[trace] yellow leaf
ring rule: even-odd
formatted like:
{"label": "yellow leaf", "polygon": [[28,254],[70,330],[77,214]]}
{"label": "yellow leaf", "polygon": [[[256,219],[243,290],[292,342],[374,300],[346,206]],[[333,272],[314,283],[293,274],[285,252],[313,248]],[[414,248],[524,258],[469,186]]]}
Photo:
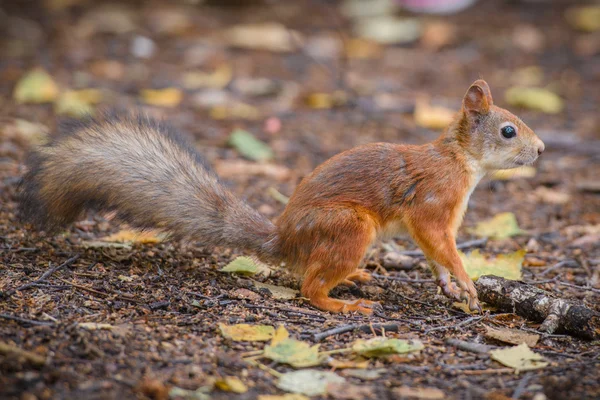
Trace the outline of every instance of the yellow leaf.
{"label": "yellow leaf", "polygon": [[272,326],[262,325],[257,325],[241,324],[231,325],[219,324],[219,328],[222,335],[227,338],[236,341],[269,341],[274,335],[275,330]]}
{"label": "yellow leaf", "polygon": [[297,297],[299,293],[299,291],[290,288],[273,285],[254,281],[254,286],[258,288],[265,288],[269,290],[272,295],[274,299],[287,299],[285,300],[293,299]]}
{"label": "yellow leaf", "polygon": [[524,178],[531,178],[535,176],[537,171],[535,167],[529,166],[522,166],[522,167],[510,169],[504,169],[495,171],[492,175],[492,179],[501,180],[508,180]]}
{"label": "yellow leaf", "polygon": [[108,242],[129,243],[154,244],[158,243],[164,238],[159,234],[154,231],[141,231],[129,230],[125,229],[118,232],[108,236],[100,239],[102,241]]}
{"label": "yellow leaf", "polygon": [[158,106],[167,107],[174,107],[178,106],[181,102],[183,98],[183,93],[179,89],[173,88],[166,88],[157,90],[149,89],[145,89],[141,91],[141,99],[147,104]]}
{"label": "yellow leaf", "polygon": [[267,22],[266,23],[237,25],[229,29],[225,33],[225,39],[231,46],[243,48],[256,49],[260,49],[277,52],[284,52],[293,51],[303,46],[303,36],[297,31],[292,30],[279,23]]}
{"label": "yellow leaf", "polygon": [[58,114],[63,114],[75,117],[81,117],[93,114],[93,109],[92,105],[100,102],[102,98],[102,93],[96,89],[83,89],[85,90],[72,91],[68,91],[61,94],[55,102],[55,112]]}
{"label": "yellow leaf", "polygon": [[432,106],[423,100],[419,100],[416,104],[414,115],[415,123],[419,126],[429,129],[436,130],[441,130],[446,128],[454,118],[455,112],[447,108],[439,106]]}
{"label": "yellow leaf", "polygon": [[309,107],[317,109],[328,109],[334,107],[340,106],[346,104],[347,100],[346,92],[341,91],[336,91],[332,93],[326,93],[320,92],[309,94],[306,98],[306,103]]}
{"label": "yellow leaf", "polygon": [[210,113],[211,118],[219,120],[230,119],[234,119],[255,120],[261,118],[261,113],[258,108],[241,102],[236,102],[229,105],[219,105],[212,108],[209,113]]}
{"label": "yellow leaf", "polygon": [[600,6],[596,5],[587,5],[589,6],[573,7],[568,9],[565,16],[568,22],[576,29],[586,32],[592,32],[600,30]]}
{"label": "yellow leaf", "polygon": [[38,68],[29,72],[18,81],[14,90],[13,96],[17,103],[45,103],[54,101],[58,95],[59,91],[58,86],[50,75],[45,70]]}
{"label": "yellow leaf", "polygon": [[289,338],[289,333],[286,328],[282,325],[279,325],[277,329],[274,334],[271,342],[271,346],[275,346],[281,342]]}
{"label": "yellow leaf", "polygon": [[506,212],[498,214],[492,218],[478,223],[475,228],[468,229],[470,232],[480,237],[485,237],[495,239],[503,239],[524,233],[524,231],[519,228],[515,215],[510,212]]}
{"label": "yellow leaf", "polygon": [[231,66],[227,64],[223,64],[215,69],[215,71],[211,73],[201,72],[188,72],[183,75],[183,86],[188,89],[211,88],[221,89],[228,85],[232,78],[233,74]]}
{"label": "yellow leaf", "polygon": [[529,87],[520,87],[516,86],[507,90],[505,94],[505,100],[513,106],[522,107],[550,114],[556,114],[562,111],[564,107],[564,102],[558,95],[546,89]]}
{"label": "yellow leaf", "polygon": [[270,344],[265,347],[263,356],[279,363],[288,364],[296,368],[302,368],[320,365],[323,361],[318,352],[319,345],[310,346],[308,343],[289,338],[289,333],[283,326],[279,326]]}
{"label": "yellow leaf", "polygon": [[542,356],[530,350],[527,344],[523,343],[517,346],[499,349],[490,351],[490,355],[492,359],[508,367],[513,368],[518,372],[539,369],[546,367],[548,364]]}
{"label": "yellow leaf", "polygon": [[[260,272],[265,272],[264,268],[261,269],[257,263],[253,259],[249,257],[238,257],[231,262],[220,270],[222,272],[235,273],[243,275],[254,275]],[[265,270],[269,271],[268,268]]]}
{"label": "yellow leaf", "polygon": [[310,398],[302,394],[292,393],[286,393],[288,394],[280,395],[259,395],[257,399],[258,400],[310,400]]}
{"label": "yellow leaf", "polygon": [[477,249],[466,255],[459,250],[459,255],[463,263],[465,270],[471,279],[476,280],[483,275],[495,275],[508,279],[517,280],[521,279],[521,271],[526,252],[525,250],[521,250],[508,254],[501,254],[492,260],[488,260]]}
{"label": "yellow leaf", "polygon": [[422,350],[424,347],[423,343],[418,340],[412,340],[392,339],[384,337],[377,337],[367,340],[358,339],[352,346],[353,351],[366,357],[376,357],[394,354],[398,354],[412,352]]}
{"label": "yellow leaf", "polygon": [[221,390],[240,394],[248,391],[247,386],[238,378],[233,376],[231,377],[226,377],[219,379],[215,382],[215,387]]}

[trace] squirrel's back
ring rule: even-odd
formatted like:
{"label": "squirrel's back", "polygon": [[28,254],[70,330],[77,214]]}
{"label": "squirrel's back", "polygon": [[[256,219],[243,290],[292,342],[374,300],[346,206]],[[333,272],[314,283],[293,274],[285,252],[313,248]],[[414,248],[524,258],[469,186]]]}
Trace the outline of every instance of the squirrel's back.
{"label": "squirrel's back", "polygon": [[175,237],[201,241],[206,244],[244,248],[265,256],[270,256],[272,252],[267,243],[273,239],[274,227],[270,221],[235,196],[220,183],[217,176],[203,158],[174,131],[166,125],[143,116],[106,115],[62,126],[57,137],[32,152],[27,162],[28,171],[22,181],[20,195],[20,213],[23,218],[43,228],[52,230],[74,221],[88,208],[117,211],[120,218],[137,227],[162,229]]}

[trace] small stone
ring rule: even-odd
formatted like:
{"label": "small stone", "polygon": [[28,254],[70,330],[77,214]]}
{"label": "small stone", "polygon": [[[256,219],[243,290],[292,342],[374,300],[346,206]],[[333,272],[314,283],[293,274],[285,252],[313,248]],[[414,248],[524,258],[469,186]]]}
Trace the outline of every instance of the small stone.
{"label": "small stone", "polygon": [[383,256],[382,260],[382,264],[384,268],[400,269],[412,269],[416,263],[415,259],[409,256],[404,255],[397,252],[388,252]]}
{"label": "small stone", "polygon": [[536,253],[540,251],[541,247],[539,243],[535,238],[531,238],[526,245],[526,248],[527,252]]}
{"label": "small stone", "polygon": [[149,38],[142,36],[135,36],[131,43],[131,52],[135,57],[147,59],[151,57],[155,53],[156,47],[155,43]]}

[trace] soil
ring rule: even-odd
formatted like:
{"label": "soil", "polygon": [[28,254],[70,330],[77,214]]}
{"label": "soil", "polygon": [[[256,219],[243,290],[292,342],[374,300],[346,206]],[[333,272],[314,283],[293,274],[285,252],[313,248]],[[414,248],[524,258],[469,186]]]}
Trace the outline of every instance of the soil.
{"label": "soil", "polygon": [[[411,44],[380,46],[370,58],[316,57],[298,49],[286,53],[223,46],[219,32],[236,24],[275,21],[308,37],[351,38],[352,22],[341,14],[337,2],[312,0],[296,2],[122,2],[120,6],[129,11],[135,26],[120,32],[114,17],[103,25],[85,19],[107,4],[89,1],[5,2],[0,6],[0,32],[0,133],[0,341],[45,358],[42,366],[27,358],[0,353],[0,399],[60,399],[165,398],[172,387],[194,390],[220,377],[238,376],[250,389],[241,395],[215,389],[209,394],[212,399],[254,399],[260,394],[281,394],[274,374],[243,361],[244,353],[262,349],[262,343],[234,342],[221,336],[218,323],[284,324],[292,336],[321,346],[324,351],[347,347],[357,339],[373,337],[369,329],[360,329],[315,340],[314,334],[349,324],[388,323],[387,337],[420,339],[426,347],[417,355],[374,360],[369,367],[384,370],[377,380],[346,379],[366,391],[328,394],[333,398],[399,398],[397,387],[435,388],[451,399],[600,399],[600,349],[599,344],[559,334],[543,334],[534,349],[550,362],[544,369],[516,374],[484,355],[461,350],[444,342],[450,338],[497,346],[504,345],[485,336],[486,326],[533,330],[540,326],[515,315],[486,311],[483,318],[473,318],[439,294],[423,259],[417,256],[413,268],[386,268],[391,279],[379,277],[364,285],[336,288],[331,296],[344,299],[363,297],[381,302],[385,311],[378,316],[339,315],[318,311],[302,299],[278,300],[267,290],[256,289],[251,279],[298,289],[300,280],[283,268],[274,268],[271,276],[248,279],[218,271],[240,253],[236,250],[203,248],[202,243],[135,244],[121,249],[88,247],[84,244],[124,228],[109,215],[93,214],[56,235],[43,235],[18,221],[16,194],[29,142],[14,132],[16,119],[39,123],[54,131],[60,118],[51,104],[16,104],[12,90],[24,73],[34,67],[46,68],[62,89],[94,87],[110,92],[103,104],[126,109],[140,109],[169,123],[189,136],[219,171],[244,159],[226,143],[233,128],[245,128],[275,149],[275,161],[284,173],[248,174],[245,164],[222,177],[232,189],[273,220],[285,207],[270,194],[271,186],[288,197],[301,178],[330,156],[359,144],[377,141],[424,143],[440,134],[415,125],[412,113],[417,97],[424,95],[456,110],[469,83],[483,76],[490,84],[496,104],[512,109],[546,141],[547,149],[537,164],[535,177],[506,180],[485,179],[474,192],[457,242],[475,239],[466,229],[501,212],[512,211],[526,233],[509,239],[488,241],[480,250],[485,254],[503,254],[527,247],[524,280],[600,312],[600,196],[598,192],[600,124],[600,36],[575,32],[564,19],[565,9],[576,2],[546,1],[482,1],[460,14],[440,18],[416,16],[422,23],[445,22],[455,31],[454,37],[439,48],[423,40]],[[183,73],[196,70],[211,71],[223,64],[231,67],[234,78],[264,77],[293,92],[292,101],[281,92],[257,97],[237,91],[231,84],[220,90],[260,111],[259,119],[219,118],[198,103],[200,90],[182,89]],[[534,65],[543,72],[540,85],[555,89],[566,102],[565,111],[554,115],[508,106],[502,94],[521,79],[518,71]],[[184,99],[174,108],[149,106],[138,99],[140,89],[181,88]],[[313,93],[345,92],[341,105],[325,109],[310,108],[305,99]],[[152,39],[157,49],[149,59],[134,57],[130,45],[137,34]],[[365,260],[365,267],[384,275],[381,264],[390,247],[377,244]],[[75,255],[80,257],[38,284],[14,292]],[[539,188],[570,195],[568,202],[549,200]],[[395,248],[412,250],[417,247],[407,238],[394,239]],[[92,322],[112,325],[110,329],[84,329],[78,324]],[[166,21],[175,9],[193,23]],[[264,128],[269,116],[281,123],[281,130]],[[281,373],[293,370],[289,366],[265,364]],[[393,99],[392,109],[384,109],[379,98]],[[343,361],[345,354],[330,356]]]}

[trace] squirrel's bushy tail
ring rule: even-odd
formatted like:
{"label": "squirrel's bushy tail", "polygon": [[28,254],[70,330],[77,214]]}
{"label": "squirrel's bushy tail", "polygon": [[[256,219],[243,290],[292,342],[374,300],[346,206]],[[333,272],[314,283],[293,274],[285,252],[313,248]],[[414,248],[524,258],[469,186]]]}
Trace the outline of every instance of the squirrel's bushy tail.
{"label": "squirrel's bushy tail", "polygon": [[196,240],[209,245],[220,245],[247,249],[264,258],[272,258],[274,254],[275,228],[271,222],[225,188],[200,154],[182,140],[179,135],[166,125],[141,116],[104,115],[98,118],[63,126],[55,139],[33,151],[27,160],[28,171],[22,181],[20,189],[20,211],[22,218],[48,230],[53,230],[77,219],[85,209],[115,210],[121,219],[139,228],[158,228],[171,234],[174,238]]}

